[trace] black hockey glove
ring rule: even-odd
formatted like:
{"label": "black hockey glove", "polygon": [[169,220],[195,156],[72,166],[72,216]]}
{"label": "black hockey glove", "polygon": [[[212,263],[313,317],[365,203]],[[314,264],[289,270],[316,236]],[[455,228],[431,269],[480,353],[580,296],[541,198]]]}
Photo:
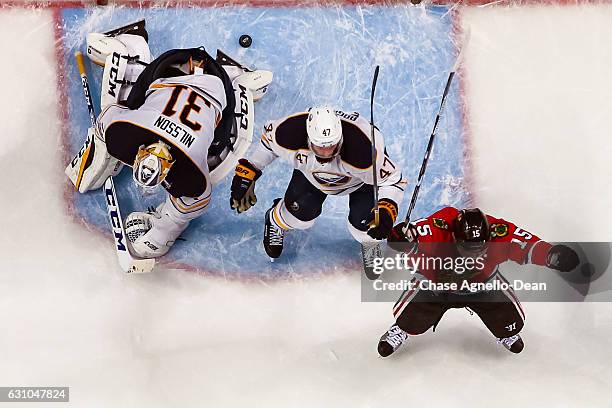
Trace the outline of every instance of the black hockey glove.
{"label": "black hockey glove", "polygon": [[245,159],[240,159],[236,167],[231,186],[231,192],[230,205],[232,209],[236,209],[239,214],[247,210],[251,207],[256,204],[257,200],[254,191],[255,181],[261,176],[262,172]]}
{"label": "black hockey glove", "polygon": [[383,198],[378,201],[379,213],[379,224],[374,226],[374,210],[372,210],[367,221],[370,226],[367,232],[369,236],[375,239],[380,240],[386,239],[391,231],[398,212],[397,205],[393,200]]}
{"label": "black hockey glove", "polygon": [[578,266],[579,262],[579,258],[577,254],[574,250],[569,247],[565,245],[558,244],[553,246],[549,251],[547,255],[546,265],[551,268],[563,272],[568,272],[572,270]]}
{"label": "black hockey glove", "polygon": [[409,254],[413,252],[418,244],[417,238],[418,234],[415,224],[410,224],[406,225],[406,222],[401,222],[393,227],[387,240],[388,245],[394,250],[400,252],[404,252]]}

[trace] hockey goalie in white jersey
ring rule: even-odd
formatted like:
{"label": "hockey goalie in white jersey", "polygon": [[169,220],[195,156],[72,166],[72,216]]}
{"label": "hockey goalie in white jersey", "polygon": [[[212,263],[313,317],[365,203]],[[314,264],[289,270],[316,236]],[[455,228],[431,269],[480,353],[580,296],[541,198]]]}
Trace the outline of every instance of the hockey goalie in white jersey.
{"label": "hockey goalie in white jersey", "polygon": [[281,255],[285,231],[293,229],[309,229],[321,213],[322,205],[328,195],[349,195],[348,229],[357,241],[365,245],[387,238],[396,218],[406,183],[399,168],[387,155],[381,133],[375,128],[376,146],[376,167],[378,174],[378,182],[380,221],[378,225],[374,225],[374,193],[372,164],[371,124],[357,113],[347,113],[328,107],[315,107],[306,112],[297,113],[265,125],[261,141],[248,157],[239,161],[231,187],[231,207],[241,213],[256,203],[254,186],[263,169],[279,156],[293,165],[292,177],[283,199],[277,198],[266,214],[263,244],[267,254],[272,258],[277,258]]}
{"label": "hockey goalie in white jersey", "polygon": [[151,62],[146,33],[143,28],[118,35],[90,34],[88,38],[88,55],[93,62],[104,66],[100,114],[95,127],[89,129],[87,143],[67,167],[66,173],[81,193],[100,188],[108,177],[116,175],[124,165],[132,166],[133,180],[145,194],[163,186],[168,192],[167,199],[153,211],[132,213],[126,218],[125,227],[133,255],[143,258],[154,258],[164,255],[192,220],[203,213],[210,201],[212,187],[231,171],[250,143],[253,130],[253,101],[262,97],[272,79],[272,73],[268,71],[249,71],[219,52],[215,61],[203,48],[170,50]]}

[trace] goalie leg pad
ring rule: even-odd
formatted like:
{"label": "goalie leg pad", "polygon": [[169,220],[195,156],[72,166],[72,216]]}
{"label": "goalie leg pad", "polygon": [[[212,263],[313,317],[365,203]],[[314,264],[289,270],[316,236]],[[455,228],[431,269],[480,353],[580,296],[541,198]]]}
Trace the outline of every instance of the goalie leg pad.
{"label": "goalie leg pad", "polygon": [[107,53],[103,64],[104,68],[101,90],[101,107],[102,109],[111,104],[119,102],[126,99],[134,83],[142,71],[146,67],[135,60],[149,64],[151,60],[151,55],[148,45],[143,37],[130,34],[123,34],[116,37],[107,37],[102,35],[99,42],[104,44],[104,51],[98,58]]}
{"label": "goalie leg pad", "polygon": [[236,77],[232,82],[235,89],[240,85],[242,85],[252,91],[254,101],[260,100],[265,94],[269,85],[273,79],[273,74],[271,71],[263,70],[257,70],[250,72],[245,72]]}
{"label": "goalie leg pad", "polygon": [[105,143],[94,128],[89,128],[87,137],[84,145],[65,169],[66,174],[80,193],[84,193],[88,191],[100,188],[108,177],[118,174],[122,167],[122,163],[108,154]]}

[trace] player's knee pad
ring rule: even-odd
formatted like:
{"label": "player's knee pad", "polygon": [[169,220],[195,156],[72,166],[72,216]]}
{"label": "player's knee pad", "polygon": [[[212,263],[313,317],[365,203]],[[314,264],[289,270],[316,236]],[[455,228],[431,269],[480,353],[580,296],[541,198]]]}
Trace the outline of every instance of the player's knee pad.
{"label": "player's knee pad", "polygon": [[350,233],[357,242],[364,243],[379,242],[367,234],[367,227],[366,230],[357,229],[350,221],[350,217],[347,221],[347,227]]}
{"label": "player's knee pad", "polygon": [[369,227],[368,223],[368,219],[373,207],[370,202],[369,205],[362,205],[358,207],[354,206],[350,209],[348,217],[348,224],[357,230],[362,231],[367,231]]}
{"label": "player's knee pad", "polygon": [[117,175],[122,167],[122,163],[108,154],[105,143],[95,128],[89,128],[87,137],[83,146],[71,161],[65,169],[65,173],[76,187],[78,191],[82,193],[100,188],[108,177]]}
{"label": "player's knee pad", "polygon": [[274,207],[271,215],[274,222],[277,226],[285,230],[296,229],[304,230],[311,228],[314,224],[314,219],[304,220],[297,217],[293,212],[289,210],[284,200],[279,200]]}
{"label": "player's knee pad", "polygon": [[291,199],[286,196],[282,201],[284,210],[298,220],[305,222],[310,222],[317,218],[322,213],[322,203],[318,200],[312,199],[311,194],[307,193],[298,197]]}

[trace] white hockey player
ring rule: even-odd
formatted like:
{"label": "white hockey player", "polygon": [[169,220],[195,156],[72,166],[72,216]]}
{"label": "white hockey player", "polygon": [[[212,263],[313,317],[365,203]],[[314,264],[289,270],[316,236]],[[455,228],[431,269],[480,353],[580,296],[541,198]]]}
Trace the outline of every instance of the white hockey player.
{"label": "white hockey player", "polygon": [[347,113],[328,107],[315,107],[306,112],[297,113],[265,125],[261,141],[248,157],[240,160],[232,182],[230,205],[240,213],[247,210],[256,203],[254,186],[263,169],[279,156],[294,167],[292,177],[283,199],[277,198],[265,216],[264,247],[270,258],[277,258],[281,255],[285,231],[293,229],[306,229],[311,227],[321,212],[323,202],[328,195],[349,195],[348,229],[356,240],[365,245],[387,238],[396,218],[406,183],[399,168],[387,155],[381,133],[375,128],[380,220],[378,226],[373,223],[374,192],[372,166],[371,124],[357,113]]}
{"label": "white hockey player", "polygon": [[169,50],[152,62],[143,26],[138,29],[114,35],[96,33],[88,35],[88,56],[96,63],[104,66],[100,113],[95,128],[90,128],[85,145],[65,170],[80,193],[100,188],[108,177],[116,175],[124,164],[133,167],[133,181],[146,193],[163,186],[168,192],[167,199],[151,212],[133,212],[127,218],[125,224],[133,255],[143,258],[154,258],[166,254],[176,239],[189,225],[190,221],[203,213],[211,200],[211,188],[235,167],[237,159],[246,151],[252,138],[254,117],[253,102],[262,97],[272,79],[272,73],[268,71],[250,71],[236,63],[219,51],[215,61],[203,48]]}

